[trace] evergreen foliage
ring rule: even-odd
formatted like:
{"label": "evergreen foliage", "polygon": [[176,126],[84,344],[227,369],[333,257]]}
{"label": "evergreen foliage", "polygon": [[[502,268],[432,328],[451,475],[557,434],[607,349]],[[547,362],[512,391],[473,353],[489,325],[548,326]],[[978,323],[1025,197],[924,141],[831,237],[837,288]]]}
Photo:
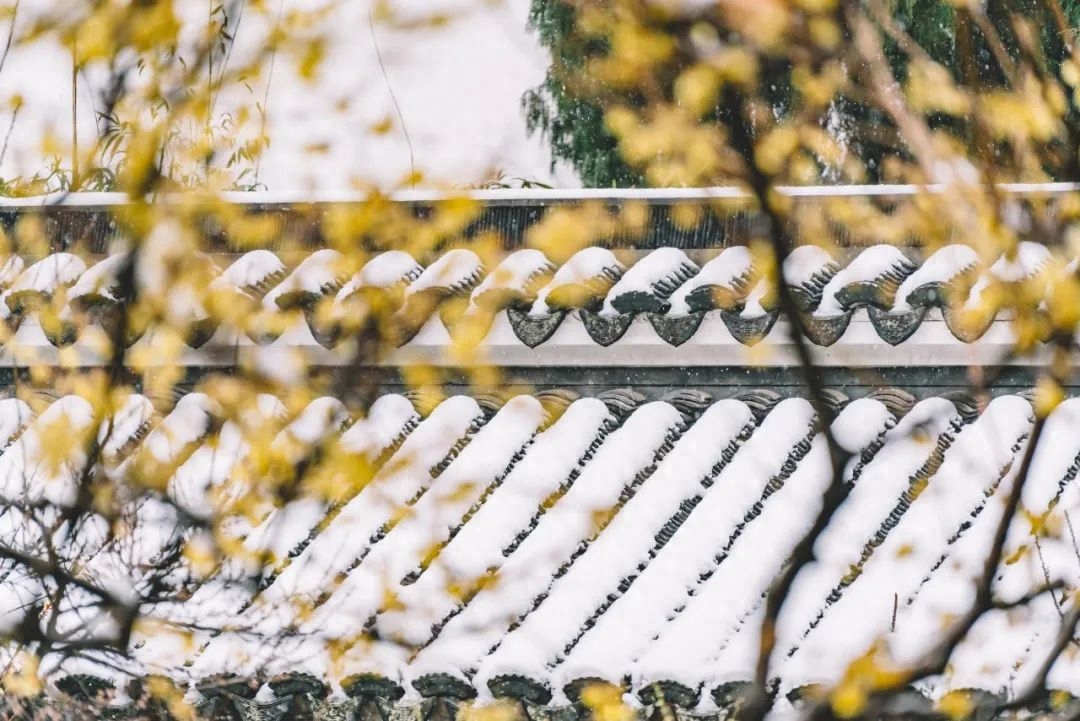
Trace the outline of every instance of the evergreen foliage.
{"label": "evergreen foliage", "polygon": [[600,49],[591,47],[576,31],[574,10],[570,5],[559,0],[531,0],[530,24],[538,33],[542,43],[551,53],[552,64],[543,83],[525,95],[523,102],[529,129],[542,132],[550,141],[554,158],[568,161],[577,171],[586,187],[637,187],[645,184],[643,179],[622,160],[615,139],[605,126],[603,110],[580,93],[576,93],[566,85],[568,77],[582,70],[589,53]]}
{"label": "evergreen foliage", "polygon": [[[576,10],[567,0],[531,0],[529,23],[553,58],[543,83],[526,94],[523,100],[529,130],[542,133],[550,142],[554,162],[562,160],[572,164],[586,187],[639,187],[647,184],[643,177],[622,160],[614,137],[606,126],[602,109],[581,87],[588,57],[604,52],[605,47],[586,41],[576,27]],[[964,28],[953,4],[946,0],[894,0],[892,6],[893,20],[934,60],[946,66],[960,80],[966,72],[978,76],[978,83],[993,85],[1004,82],[989,46],[976,28]],[[880,144],[876,137],[859,135],[857,129],[890,124],[880,111],[839,96],[827,121],[830,132],[847,135],[846,146],[865,161],[870,181],[880,180],[881,160],[898,149]],[[1022,14],[1032,18],[1035,26],[1041,29],[1044,51],[1054,70],[1063,58],[1063,45],[1053,32],[1053,24],[1040,0],[1017,0]],[[1011,9],[1000,0],[988,0],[985,12],[1011,54],[1018,55],[1020,44],[1009,19]],[[907,58],[894,41],[885,36],[886,53],[898,79],[906,77]],[[777,113],[783,113],[787,105],[785,94],[790,91],[785,68],[776,69],[776,96],[769,99]],[[966,31],[973,48],[976,68],[961,68],[958,62],[958,34]],[[1080,27],[1080,0],[1064,0],[1062,7],[1071,27]]]}

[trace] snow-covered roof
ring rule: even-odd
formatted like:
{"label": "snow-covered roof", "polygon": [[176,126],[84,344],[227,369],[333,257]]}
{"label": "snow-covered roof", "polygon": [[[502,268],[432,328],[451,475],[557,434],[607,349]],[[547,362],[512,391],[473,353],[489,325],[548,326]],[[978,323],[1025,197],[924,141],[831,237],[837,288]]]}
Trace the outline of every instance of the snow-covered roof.
{"label": "snow-covered roof", "polygon": [[[204,256],[213,279],[203,299],[198,289],[173,292],[169,321],[192,323],[184,365],[212,365],[247,354],[270,354],[281,348],[301,348],[320,366],[347,363],[348,320],[354,299],[379,297],[398,319],[400,352],[380,360],[395,366],[405,357],[438,362],[454,337],[481,338],[478,345],[492,361],[508,365],[610,364],[613,356],[626,365],[745,365],[744,347],[756,344],[783,352],[790,339],[772,279],[745,246],[709,250],[583,248],[559,264],[533,248],[482,257],[463,247],[416,259],[401,249],[373,254],[350,275],[345,257],[330,248],[288,257],[288,262],[266,249]],[[972,352],[984,352],[989,363],[1013,342],[1002,292],[986,292],[1022,282],[1043,283],[1053,269],[1044,247],[1024,242],[1013,257],[981,258],[973,247],[954,243],[930,253],[888,245],[832,250],[810,244],[796,248],[784,263],[785,276],[810,341],[825,352],[820,363],[833,365],[920,365],[927,362],[963,365],[973,360]],[[74,344],[88,366],[101,361],[75,320],[80,309],[120,304],[111,289],[127,255],[86,256],[59,253],[42,259],[11,257],[5,266],[26,268],[0,279],[0,307],[17,333],[0,352],[0,364],[55,361],[56,348]],[[205,310],[215,293],[252,304],[243,328],[220,323]],[[48,299],[69,287],[60,317],[69,322],[41,327],[28,294]],[[143,253],[137,260],[136,276],[148,289],[153,287],[155,255]],[[754,363],[790,364],[789,356],[756,355]],[[41,282],[42,267],[58,266],[63,259],[64,270]],[[153,330],[131,341],[152,343]],[[904,344],[906,356],[889,347]]]}
{"label": "snow-covered roof", "polygon": [[[573,702],[585,681],[604,680],[645,698],[658,683],[686,711],[714,712],[753,671],[763,594],[812,518],[830,477],[827,449],[810,403],[759,389],[722,399],[686,388],[651,402],[630,389],[581,398],[553,391],[507,399],[449,396],[423,417],[404,396],[383,395],[366,418],[354,421],[335,399],[318,399],[291,419],[281,418],[281,404],[259,403],[290,449],[341,434],[341,447],[363,454],[378,468],[372,481],[332,506],[303,499],[276,509],[244,537],[244,545],[290,559],[251,596],[247,578],[224,567],[185,603],[150,611],[162,618],[197,618],[204,629],[186,646],[152,634],[136,637],[130,658],[45,664],[55,680],[89,674],[120,688],[145,674],[164,674],[223,703],[282,703],[307,688],[380,701],[509,697],[540,705]],[[832,393],[831,430],[853,457],[845,472],[853,490],[816,546],[817,561],[802,574],[778,625],[780,690],[838,681],[849,663],[881,636],[896,658],[913,658],[935,640],[942,618],[963,608],[1032,429],[1033,409],[1024,396],[1004,395],[982,404],[962,397],[919,400],[885,389],[854,400]],[[1041,613],[991,614],[980,622],[945,676],[921,688],[932,698],[958,688],[1008,694],[1032,673],[1059,620],[1049,593]],[[1071,399],[1052,412],[1023,493],[1023,506],[1035,515],[1079,513],[1080,399]],[[995,588],[1006,599],[1043,583],[1045,573],[1075,586],[1080,570],[1069,538],[1041,538],[1039,554],[1021,552],[1033,528],[1014,523],[1006,551],[1011,560]],[[119,405],[107,462],[115,469],[140,456],[172,414],[159,421],[130,411],[147,405],[133,401]],[[212,454],[191,453],[176,477],[220,484],[247,453],[224,424]],[[34,463],[36,425],[69,411],[77,399],[61,398],[36,419],[15,405],[3,427],[27,428],[0,456],[13,467]],[[116,574],[118,550],[105,546],[94,556],[91,536],[76,550],[94,572]],[[1050,687],[1080,695],[1078,660],[1064,655],[1050,675]],[[35,593],[31,579],[4,575],[13,605],[0,606],[0,625]],[[152,556],[161,531],[137,541],[134,562]],[[189,421],[193,444],[209,443],[210,423]],[[991,654],[962,650],[987,636]],[[13,510],[0,517],[8,530],[20,526]],[[250,700],[220,698],[229,688]],[[64,488],[64,467],[50,482]],[[17,540],[34,549],[32,533]],[[200,401],[198,413],[215,412]]]}

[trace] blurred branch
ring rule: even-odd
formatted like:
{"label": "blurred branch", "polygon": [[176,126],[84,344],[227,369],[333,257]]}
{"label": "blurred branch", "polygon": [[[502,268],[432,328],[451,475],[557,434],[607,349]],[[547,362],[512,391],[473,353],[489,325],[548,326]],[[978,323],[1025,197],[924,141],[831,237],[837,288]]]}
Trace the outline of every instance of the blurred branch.
{"label": "blurred branch", "polygon": [[1034,600],[1047,593],[1052,593],[1058,590],[1062,590],[1066,587],[1063,581],[1057,580],[1045,585],[1040,586],[1017,598],[1011,601],[995,600],[991,603],[991,608],[997,610],[1009,610],[1025,606],[1029,604]]}

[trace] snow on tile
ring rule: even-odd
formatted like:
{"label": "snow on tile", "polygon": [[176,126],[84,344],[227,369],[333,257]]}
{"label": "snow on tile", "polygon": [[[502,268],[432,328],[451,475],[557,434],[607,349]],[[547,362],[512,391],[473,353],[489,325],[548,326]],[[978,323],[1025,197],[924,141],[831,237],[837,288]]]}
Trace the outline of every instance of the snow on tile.
{"label": "snow on tile", "polygon": [[370,483],[345,505],[303,552],[289,564],[264,594],[263,602],[270,607],[287,599],[310,598],[321,593],[337,574],[345,571],[369,550],[378,530],[405,510],[429,487],[433,480],[432,470],[467,434],[472,426],[483,414],[473,399],[456,395],[444,401],[411,433]]}
{"label": "snow on tile", "polygon": [[783,269],[786,282],[792,286],[811,286],[819,284],[824,287],[828,280],[839,268],[835,260],[824,248],[814,245],[802,245],[793,249],[788,255],[784,262]]}
{"label": "snow on tile", "polygon": [[146,430],[154,415],[154,409],[150,399],[140,394],[129,394],[110,417],[100,424],[97,441],[102,445],[102,454],[107,461],[113,461],[130,442],[139,438],[142,432]]}
{"label": "snow on tile", "polygon": [[[714,669],[719,657],[726,655],[726,646],[741,624],[754,610],[800,539],[808,530],[821,505],[821,498],[831,479],[827,446],[822,435],[814,439],[812,449],[780,489],[768,499],[759,517],[747,526],[710,577],[687,602],[686,607],[664,626],[657,639],[649,645],[633,667],[636,683],[643,684],[663,680],[675,680],[694,688],[706,681],[716,680]],[[589,675],[567,669],[571,674]]]}
{"label": "snow on tile", "polygon": [[[596,535],[598,522],[618,506],[627,484],[652,463],[655,453],[681,425],[681,414],[666,402],[651,402],[637,409],[620,428],[610,434],[570,488],[539,520],[535,528],[507,558],[492,585],[485,586],[462,611],[446,624],[438,637],[417,656],[411,669],[416,675],[446,668],[473,669],[488,651],[503,639],[509,626],[531,609],[537,597],[547,589],[560,569],[578,548]],[[509,672],[518,667],[532,669],[530,656],[511,658],[507,655],[502,661],[498,672]]]}
{"label": "snow on tile", "polygon": [[472,303],[480,307],[486,307],[502,302],[499,298],[508,294],[531,300],[540,289],[534,285],[555,273],[555,267],[542,252],[536,249],[523,249],[511,253],[496,266],[473,291],[471,297]]}
{"label": "snow on tile", "polygon": [[68,291],[66,300],[70,301],[90,295],[97,296],[113,301],[117,300],[113,292],[119,274],[127,263],[129,257],[127,253],[118,253],[109,256],[96,263],[83,273]]}
{"label": "snow on tile", "polygon": [[429,265],[418,278],[408,286],[407,295],[413,295],[430,290],[442,290],[447,291],[470,287],[479,281],[484,269],[483,263],[477,254],[471,250],[458,248],[440,254],[436,261]]}
{"label": "snow on tile", "polygon": [[0,265],[0,291],[5,290],[10,287],[24,270],[25,264],[24,260],[18,255],[9,255]]}
{"label": "snow on tile", "polygon": [[402,587],[399,594],[402,610],[385,612],[379,616],[377,628],[383,636],[409,644],[419,645],[431,638],[433,625],[443,621],[463,603],[452,588],[471,588],[488,573],[497,571],[505,560],[503,552],[543,509],[543,504],[569,480],[574,469],[581,466],[584,458],[603,437],[610,413],[602,401],[593,398],[575,400],[552,426],[540,433],[521,459],[457,535],[453,537],[431,564],[414,583]]}
{"label": "snow on tile", "polygon": [[407,251],[393,250],[377,254],[366,262],[362,268],[340,288],[335,299],[339,303],[363,288],[389,289],[399,286],[406,286],[419,278],[424,269]]}
{"label": "snow on tile", "polygon": [[640,259],[622,276],[608,292],[600,313],[609,316],[618,315],[619,311],[614,307],[613,302],[621,296],[628,294],[642,294],[653,295],[662,299],[666,298],[685,284],[684,280],[698,271],[698,265],[690,260],[682,250],[675,248],[659,248]]}
{"label": "snow on tile", "polygon": [[331,249],[321,249],[310,254],[280,283],[268,292],[263,298],[262,304],[265,309],[277,310],[280,304],[277,299],[297,293],[314,295],[318,296],[337,291],[343,283],[342,273],[343,257],[338,251]]}
{"label": "snow on tile", "polygon": [[609,249],[598,247],[588,247],[577,252],[559,268],[549,283],[542,288],[530,312],[531,316],[544,316],[550,314],[551,310],[547,301],[551,293],[562,294],[569,293],[576,296],[582,293],[597,297],[605,295],[610,288],[621,276],[625,268]]}
{"label": "snow on tile", "polygon": [[1031,405],[1020,397],[1008,396],[994,399],[981,417],[961,432],[936,474],[863,568],[862,574],[833,606],[786,664],[783,674],[785,684],[795,686],[810,682],[835,683],[851,660],[864,653],[873,641],[889,628],[895,599],[906,599],[917,590],[924,578],[947,551],[951,541],[1014,462],[1020,442],[1030,428]]}
{"label": "snow on tile", "polygon": [[0,454],[30,425],[34,417],[31,409],[25,401],[17,398],[0,399]]}
{"label": "snow on tile", "polygon": [[700,288],[710,286],[717,286],[737,290],[753,272],[753,258],[749,248],[745,246],[733,246],[723,250],[714,258],[701,267],[700,272],[683,284],[672,294],[669,315],[682,316],[688,315],[690,311],[687,301],[689,295]]}
{"label": "snow on tile", "polygon": [[969,296],[964,304],[964,308],[975,308],[979,306],[984,292],[994,283],[1016,283],[1033,277],[1043,270],[1051,260],[1052,256],[1048,248],[1044,244],[1028,241],[1020,241],[1013,258],[1002,256],[981,275],[971,288]]}
{"label": "snow on tile", "polygon": [[32,265],[20,274],[8,291],[9,296],[22,292],[30,292],[52,294],[59,287],[73,284],[86,269],[86,265],[81,258],[71,253],[60,252],[50,254]]}
{"label": "snow on tile", "polygon": [[477,675],[479,684],[502,671],[501,660],[532,658],[532,666],[528,671],[518,666],[514,672],[540,679],[546,665],[557,660],[566,646],[574,642],[597,612],[618,593],[620,582],[635,575],[656,553],[657,537],[682,506],[704,494],[704,481],[709,481],[737,448],[740,437],[753,426],[753,417],[746,405],[734,399],[715,403],[677,442],[639,489],[562,577],[553,583],[545,599],[502,643],[496,653],[483,663]]}
{"label": "snow on tile", "polygon": [[359,631],[370,616],[379,610],[387,592],[396,593],[401,579],[409,572],[423,567],[425,554],[446,541],[452,531],[461,524],[466,513],[515,463],[515,459],[536,433],[544,419],[545,413],[539,401],[532,396],[517,396],[506,403],[434,482],[430,488],[370,551],[311,618],[308,629],[346,638]]}
{"label": "snow on tile", "polygon": [[879,244],[861,251],[849,264],[834,275],[824,287],[820,305],[813,311],[814,317],[830,317],[842,314],[844,310],[836,297],[839,292],[852,283],[868,282],[890,277],[905,276],[914,270],[914,265],[897,246],[886,244]]}
{"label": "snow on tile", "polygon": [[268,250],[258,249],[246,253],[231,263],[218,278],[211,282],[211,288],[217,288],[225,284],[243,292],[265,292],[270,284],[284,277],[286,270],[285,266],[275,254]]}
{"label": "snow on tile", "polygon": [[979,263],[978,253],[968,245],[952,244],[940,248],[924,261],[919,268],[902,282],[898,289],[893,307],[894,312],[911,311],[908,301],[909,295],[920,287],[930,283],[946,284],[968,271],[977,267]]}
{"label": "snow on tile", "polygon": [[[773,479],[782,472],[790,454],[802,454],[810,450],[796,450],[812,437],[814,414],[809,403],[801,399],[786,399],[773,408],[755,432],[720,473],[701,501],[671,540],[664,546],[628,589],[598,620],[595,625],[568,654],[558,672],[564,682],[585,675],[616,681],[631,670],[631,663],[642,654],[678,607],[684,604],[691,590],[697,586],[702,576],[715,570],[717,557],[743,529],[744,522]],[[531,668],[527,656],[518,662],[527,670]],[[503,667],[509,671],[514,667],[508,662]]]}
{"label": "snow on tile", "polygon": [[[1014,468],[964,534],[947,548],[938,568],[929,576],[897,617],[897,633],[890,635],[890,647],[900,662],[910,662],[924,653],[949,619],[961,616],[974,601],[974,579],[978,577],[1004,511],[1005,499],[1016,481]],[[982,618],[959,649],[944,681],[947,687],[1009,690],[1015,675],[1029,675],[1021,670],[1034,649],[1046,653],[1060,619],[1049,594],[1027,610],[992,613]],[[1065,507],[1077,500],[1074,465],[1080,460],[1080,441],[1075,432],[1080,401],[1073,399],[1059,406],[1048,420],[1022,492],[1023,506],[1035,515],[1053,512],[1062,500]],[[1038,541],[1031,535],[1031,525],[1021,519],[1011,524],[1004,554],[1008,561],[993,584],[996,596],[1010,601],[1054,579],[1074,585],[1080,578],[1080,565],[1068,540],[1047,538]]]}
{"label": "snow on tile", "polygon": [[[778,621],[778,647],[786,653],[796,646],[830,604],[829,596],[858,563],[869,546],[872,552],[879,535],[897,521],[907,504],[904,494],[909,493],[913,482],[920,483],[931,469],[937,450],[942,443],[949,443],[962,424],[953,403],[941,398],[931,398],[920,402],[885,436],[885,444],[862,470],[859,479],[815,545],[815,559],[797,578],[788,604]],[[845,426],[848,420],[841,414],[839,426]]]}
{"label": "snow on tile", "polygon": [[[82,442],[67,443],[71,440],[84,440],[83,435],[90,432],[96,419],[94,411],[89,402],[79,396],[67,395],[55,401],[31,424],[30,428],[0,455],[0,499],[18,500],[31,503],[41,501],[62,505],[75,501],[77,475],[87,461],[87,444]],[[57,445],[66,446],[57,452]]]}
{"label": "snow on tile", "polygon": [[363,454],[372,462],[389,449],[420,422],[420,417],[410,401],[400,394],[388,394],[379,397],[370,407],[366,416],[357,421],[340,436],[339,444],[343,451],[350,453]]}

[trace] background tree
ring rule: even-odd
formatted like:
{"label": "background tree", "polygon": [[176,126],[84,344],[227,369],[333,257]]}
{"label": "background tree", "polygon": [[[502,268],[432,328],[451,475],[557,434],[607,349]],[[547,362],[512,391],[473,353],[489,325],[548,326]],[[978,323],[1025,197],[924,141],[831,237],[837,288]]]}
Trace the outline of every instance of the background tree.
{"label": "background tree", "polygon": [[[594,86],[606,81],[588,78],[589,60],[608,51],[608,41],[590,34],[581,17],[584,6],[571,0],[532,0],[530,22],[553,59],[544,82],[525,96],[523,103],[530,129],[548,138],[555,158],[568,161],[579,173],[583,183],[590,187],[641,187],[655,184],[627,165],[617,149],[612,132],[604,123],[602,105],[595,100]],[[893,75],[902,82],[907,78],[909,56],[901,47],[905,37],[920,48],[920,52],[948,71],[953,82],[971,85],[982,83],[1000,87],[1006,81],[995,60],[995,52],[1016,60],[1022,48],[1013,23],[1014,16],[1024,17],[1038,33],[1042,56],[1055,69],[1067,53],[1051,9],[1039,2],[1014,5],[992,2],[973,12],[968,5],[935,0],[904,0],[880,4],[879,15],[888,16],[890,28],[881,41]],[[844,151],[862,159],[869,179],[885,179],[882,162],[901,151],[881,137],[882,127],[894,123],[875,103],[864,102],[852,92],[833,98],[828,111],[820,120],[823,128],[836,139]],[[763,89],[775,113],[791,113],[798,89],[792,85],[791,66],[780,65],[772,69],[770,86]],[[679,10],[679,3],[658,3],[668,15],[667,27],[673,28],[691,19],[694,12]],[[1080,6],[1067,1],[1060,6],[1066,28],[1080,26]],[[624,93],[624,101],[634,106],[648,102],[631,90],[613,84],[604,91],[609,94]],[[675,75],[658,78],[663,83],[658,90],[673,98]],[[927,118],[932,127],[951,122],[946,114]],[[824,173],[818,180],[835,183],[839,178]],[[709,114],[723,113],[719,105]]]}

